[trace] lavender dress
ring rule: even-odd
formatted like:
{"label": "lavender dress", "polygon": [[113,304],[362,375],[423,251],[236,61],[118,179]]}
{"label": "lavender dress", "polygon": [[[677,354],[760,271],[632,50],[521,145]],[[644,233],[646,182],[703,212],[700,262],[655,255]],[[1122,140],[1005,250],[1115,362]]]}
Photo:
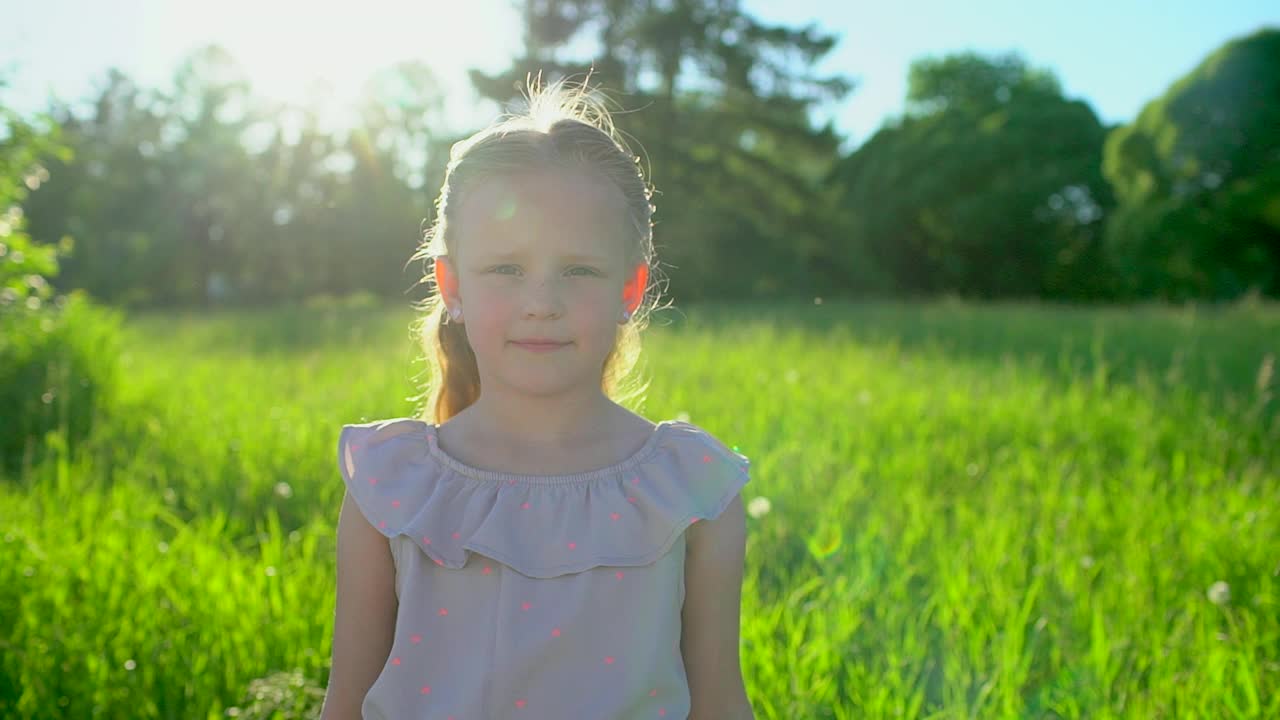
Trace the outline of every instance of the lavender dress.
{"label": "lavender dress", "polygon": [[361,705],[365,720],[442,720],[687,718],[691,700],[680,648],[686,528],[696,520],[718,517],[748,480],[749,461],[697,426],[681,421],[662,421],[641,449],[616,465],[578,474],[549,476],[500,473],[467,466],[439,449],[435,425],[407,417],[344,425],[339,438],[339,465],[350,494],[368,521],[388,538],[396,566],[397,617],[392,651]]}

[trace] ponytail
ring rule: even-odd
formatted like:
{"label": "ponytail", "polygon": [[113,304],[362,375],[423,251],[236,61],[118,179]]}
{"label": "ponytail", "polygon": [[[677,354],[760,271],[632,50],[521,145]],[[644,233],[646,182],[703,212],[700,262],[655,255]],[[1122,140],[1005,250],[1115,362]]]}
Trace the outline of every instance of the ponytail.
{"label": "ponytail", "polygon": [[466,336],[465,325],[449,320],[444,304],[437,294],[430,304],[436,306],[426,313],[419,336],[428,351],[426,355],[431,368],[431,376],[439,379],[431,384],[425,415],[432,423],[441,424],[476,401],[480,393],[480,380],[476,358]]}

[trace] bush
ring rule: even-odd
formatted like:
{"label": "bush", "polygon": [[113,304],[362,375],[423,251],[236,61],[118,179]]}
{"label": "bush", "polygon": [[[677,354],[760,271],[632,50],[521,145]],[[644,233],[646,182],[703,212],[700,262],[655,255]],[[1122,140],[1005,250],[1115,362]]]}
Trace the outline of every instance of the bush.
{"label": "bush", "polygon": [[245,706],[229,708],[225,715],[242,720],[314,720],[320,716],[325,690],[306,679],[300,671],[295,670],[290,672],[276,672],[266,677],[253,680],[250,684]]}
{"label": "bush", "polygon": [[[38,243],[27,232],[23,201],[51,176],[43,163],[50,159],[70,161],[70,151],[60,140],[59,127],[48,118],[31,123],[14,111],[0,105],[0,429],[0,474],[23,470],[40,461],[50,447],[69,453],[88,433],[100,409],[106,405],[119,384],[118,371],[120,316],[92,305],[87,297],[79,294],[54,296],[49,280],[59,274],[59,258],[72,253],[74,239],[64,235],[56,244]],[[56,443],[46,441],[50,433],[55,433]]]}
{"label": "bush", "polygon": [[46,453],[45,435],[54,431],[66,439],[70,451],[82,440],[105,408],[109,407],[120,385],[120,340],[121,318],[118,312],[96,306],[82,293],[74,292],[47,304],[27,303],[0,305],[0,424],[6,431],[0,434],[0,471],[6,475],[39,462]]}

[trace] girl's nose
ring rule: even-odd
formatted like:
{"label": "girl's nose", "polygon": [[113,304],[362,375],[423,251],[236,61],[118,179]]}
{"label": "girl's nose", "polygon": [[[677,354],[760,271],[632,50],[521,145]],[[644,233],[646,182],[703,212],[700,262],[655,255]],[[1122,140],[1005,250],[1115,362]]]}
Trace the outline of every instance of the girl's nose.
{"label": "girl's nose", "polygon": [[529,317],[558,317],[563,311],[563,305],[557,284],[554,280],[543,280],[532,284],[524,300],[525,314]]}

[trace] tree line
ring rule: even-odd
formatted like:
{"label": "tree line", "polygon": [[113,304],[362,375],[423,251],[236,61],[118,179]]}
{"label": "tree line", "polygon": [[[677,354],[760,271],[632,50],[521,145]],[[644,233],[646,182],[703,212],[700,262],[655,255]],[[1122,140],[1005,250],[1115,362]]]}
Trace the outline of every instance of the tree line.
{"label": "tree line", "polygon": [[[602,0],[523,0],[524,43],[505,72],[469,72],[476,91],[499,107],[511,107],[529,75],[593,77],[623,111],[614,115],[656,188],[655,237],[669,294],[677,299],[958,295],[1082,300],[1232,298],[1248,292],[1280,296],[1280,30],[1266,29],[1227,42],[1167,89],[1158,89],[1133,122],[1107,127],[1086,102],[1066,97],[1056,76],[1019,56],[964,53],[918,59],[910,68],[904,110],[853,151],[841,152],[841,133],[811,121],[813,112],[856,91],[856,82],[843,76],[819,77],[813,68],[838,40],[815,25],[796,28],[762,23],[730,0],[676,0],[663,4]],[[9,173],[27,184],[20,220],[35,244],[70,248],[53,283],[119,305],[259,303],[362,292],[397,298],[420,296],[422,268],[405,265],[430,215],[452,144],[473,132],[447,128],[443,87],[429,64],[406,60],[369,78],[348,129],[325,128],[319,95],[314,103],[285,104],[254,96],[250,78],[228,53],[214,45],[195,52],[178,67],[170,90],[146,88],[110,69],[86,113],[55,102],[44,117],[58,148]],[[570,47],[594,46],[588,57],[570,57]]]}

